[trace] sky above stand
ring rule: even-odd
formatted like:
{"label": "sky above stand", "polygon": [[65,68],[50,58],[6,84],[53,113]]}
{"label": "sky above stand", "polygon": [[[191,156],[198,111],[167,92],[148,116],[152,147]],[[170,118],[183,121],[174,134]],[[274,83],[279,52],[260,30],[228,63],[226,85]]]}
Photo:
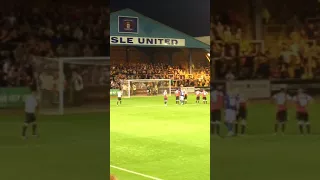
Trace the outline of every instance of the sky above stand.
{"label": "sky above stand", "polygon": [[175,29],[194,37],[203,36],[210,36],[210,0],[198,0],[200,1],[192,0],[129,0],[110,0],[110,7],[112,12],[123,9],[127,8],[131,9],[151,18]]}

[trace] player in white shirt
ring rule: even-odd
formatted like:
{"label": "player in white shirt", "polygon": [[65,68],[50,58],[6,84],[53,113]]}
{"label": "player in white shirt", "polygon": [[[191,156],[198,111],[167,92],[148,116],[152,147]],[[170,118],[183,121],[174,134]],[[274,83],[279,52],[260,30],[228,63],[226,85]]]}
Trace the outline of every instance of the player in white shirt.
{"label": "player in white shirt", "polygon": [[201,93],[199,90],[196,90],[195,95],[196,93],[196,104],[199,104],[200,103],[200,99]]}
{"label": "player in white shirt", "polygon": [[168,98],[167,94],[167,90],[165,90],[163,94],[164,98],[164,102],[165,106],[167,106]]}
{"label": "player in white shirt", "polygon": [[117,96],[118,98],[117,102],[117,106],[121,105],[122,101],[122,91],[121,90],[117,92]]}
{"label": "player in white shirt", "polygon": [[304,135],[304,127],[305,127],[308,134],[312,133],[311,132],[311,129],[309,121],[308,105],[312,102],[313,98],[307,94],[301,89],[299,89],[297,95],[293,97],[293,101],[295,102],[296,106],[296,118],[298,122],[298,126],[299,128],[300,134]]}
{"label": "player in white shirt", "polygon": [[25,104],[25,118],[24,123],[22,129],[22,137],[23,139],[27,139],[27,135],[26,135],[29,125],[33,126],[32,127],[32,135],[34,136],[38,136],[37,129],[36,116],[38,112],[39,107],[38,103],[37,94],[37,87],[35,86],[33,86],[29,89],[31,89],[31,94],[26,97]]}
{"label": "player in white shirt", "polygon": [[281,124],[281,129],[282,133],[284,133],[286,128],[286,122],[288,121],[287,112],[287,106],[288,102],[292,99],[290,95],[288,95],[285,89],[281,89],[280,92],[279,92],[273,96],[273,100],[274,100],[277,107],[276,117],[276,121],[274,129],[276,134],[278,133],[278,129]]}

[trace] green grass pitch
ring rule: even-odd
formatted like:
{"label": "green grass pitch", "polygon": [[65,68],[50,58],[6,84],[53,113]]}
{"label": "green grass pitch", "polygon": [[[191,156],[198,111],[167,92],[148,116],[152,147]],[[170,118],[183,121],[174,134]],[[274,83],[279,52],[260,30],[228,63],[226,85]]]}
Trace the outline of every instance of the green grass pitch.
{"label": "green grass pitch", "polygon": [[[184,106],[174,106],[174,97],[170,97],[169,106],[164,107],[162,97],[151,97],[124,99],[122,105],[117,108],[115,99],[111,99],[111,127],[110,131],[111,165],[124,169],[111,168],[111,173],[116,175],[120,180],[136,180],[151,179],[140,175],[147,175],[166,180],[174,180],[178,179],[191,180],[195,179],[208,180],[211,175],[211,179],[228,180],[232,179],[263,180],[287,180],[318,179],[318,165],[320,161],[320,138],[319,105],[315,102],[310,108],[310,118],[312,125],[313,136],[298,136],[295,117],[293,108],[290,109],[288,126],[286,135],[273,136],[274,106],[267,102],[263,103],[251,103],[249,107],[248,135],[243,137],[225,138],[211,137],[211,174],[209,172],[210,165],[209,114],[209,105],[194,105],[194,97],[190,96],[188,105]],[[44,180],[69,179],[84,180],[91,179],[100,180],[108,178],[108,163],[109,141],[108,137],[109,113],[90,113],[74,115],[54,116],[39,116],[39,123],[40,139],[31,138],[25,141],[20,138],[21,125],[24,117],[23,113],[14,111],[9,114],[1,111],[0,126],[0,149],[1,157],[0,166],[1,170],[0,179],[11,180]]]}
{"label": "green grass pitch", "polygon": [[284,180],[319,179],[318,165],[320,161],[320,127],[319,114],[320,106],[315,103],[310,106],[310,118],[312,127],[313,135],[307,136],[302,136],[298,135],[297,122],[295,118],[294,106],[290,108],[288,125],[286,135],[272,136],[275,116],[275,107],[267,102],[264,103],[253,103],[249,106],[248,123],[248,131],[249,135],[242,137],[225,138],[223,139],[216,137],[211,137],[211,169],[211,179],[224,180],[242,179],[249,180]]}
{"label": "green grass pitch", "polygon": [[[184,105],[175,105],[175,96],[169,97],[169,102],[167,107],[164,106],[163,97],[135,97],[128,99],[123,99],[122,106],[116,107],[116,99],[111,100],[110,110],[111,122],[110,124],[111,152],[110,156],[111,160],[111,172],[121,180],[146,180],[151,179],[178,180],[196,180],[194,179],[207,180],[210,178],[210,150],[209,121],[209,104],[195,104],[195,96],[188,96],[188,104]],[[114,168],[115,167],[123,168],[121,170]],[[143,177],[144,174],[152,177]]]}
{"label": "green grass pitch", "polygon": [[[209,120],[206,111],[210,110],[203,105],[192,107],[193,105],[183,107],[174,105],[174,100],[172,96],[168,107],[163,107],[161,97],[150,97],[148,98],[141,98],[125,99],[121,107],[115,107],[115,100],[111,100],[111,164],[132,171],[166,180],[185,179],[193,179],[210,180],[207,170],[209,166],[207,158],[209,158],[207,145],[208,129],[206,125]],[[310,107],[310,118],[312,125],[313,136],[299,136],[297,129],[297,125],[293,106],[289,111],[289,120],[286,134],[274,136],[273,130],[275,115],[275,106],[267,102],[253,102],[249,105],[248,128],[248,135],[241,137],[223,138],[211,137],[211,179],[229,180],[236,179],[259,180],[287,180],[318,179],[318,162],[320,162],[320,123],[317,118],[320,106],[315,103]],[[120,180],[127,179],[134,180],[151,179],[120,170],[111,168],[111,173],[115,174]]]}
{"label": "green grass pitch", "polygon": [[9,114],[2,109],[0,121],[0,167],[1,171],[0,176],[0,180],[92,180],[103,180],[108,179],[109,139],[109,113],[89,113],[73,115],[55,116],[39,116],[38,119],[40,137],[38,139],[30,137],[28,140],[21,140],[21,128],[24,118],[24,113],[14,111]]}

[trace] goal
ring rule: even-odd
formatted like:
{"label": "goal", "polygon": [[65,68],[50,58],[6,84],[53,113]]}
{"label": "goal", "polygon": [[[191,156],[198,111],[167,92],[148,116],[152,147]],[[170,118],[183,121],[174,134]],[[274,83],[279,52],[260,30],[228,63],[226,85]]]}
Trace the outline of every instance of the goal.
{"label": "goal", "polygon": [[144,97],[162,95],[165,90],[167,91],[169,97],[170,95],[171,97],[171,79],[132,79],[128,80],[125,80],[122,85],[122,89],[123,97],[131,98],[133,96],[137,96]]}
{"label": "goal", "polygon": [[69,58],[61,57],[57,58],[35,57],[34,60],[34,66],[35,76],[37,80],[40,98],[40,112],[46,114],[59,114],[83,112],[106,111],[109,109],[109,100],[110,95],[108,91],[110,88],[109,76],[110,66],[110,57],[67,57]]}

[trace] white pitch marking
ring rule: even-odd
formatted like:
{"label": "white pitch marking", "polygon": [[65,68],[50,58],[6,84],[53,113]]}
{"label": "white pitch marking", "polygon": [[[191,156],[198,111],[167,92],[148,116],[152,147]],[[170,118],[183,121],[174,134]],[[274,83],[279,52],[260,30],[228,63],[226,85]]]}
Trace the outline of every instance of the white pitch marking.
{"label": "white pitch marking", "polygon": [[143,177],[153,180],[164,180],[162,179],[151,176],[140,173],[126,169],[122,168],[112,165],[110,165],[110,167],[118,170],[133,174]]}
{"label": "white pitch marking", "polygon": [[[134,108],[132,107],[136,108],[140,108],[155,107],[165,107],[164,105],[148,105],[150,106],[143,105],[139,106],[141,105],[127,105],[128,104],[121,106],[121,105],[118,107],[127,108]],[[182,105],[178,104],[180,105],[173,104],[170,104],[167,106],[166,107],[177,107],[181,106],[179,107],[188,106],[201,106],[202,104],[190,104]],[[206,105],[208,104],[203,104],[205,105]]]}

